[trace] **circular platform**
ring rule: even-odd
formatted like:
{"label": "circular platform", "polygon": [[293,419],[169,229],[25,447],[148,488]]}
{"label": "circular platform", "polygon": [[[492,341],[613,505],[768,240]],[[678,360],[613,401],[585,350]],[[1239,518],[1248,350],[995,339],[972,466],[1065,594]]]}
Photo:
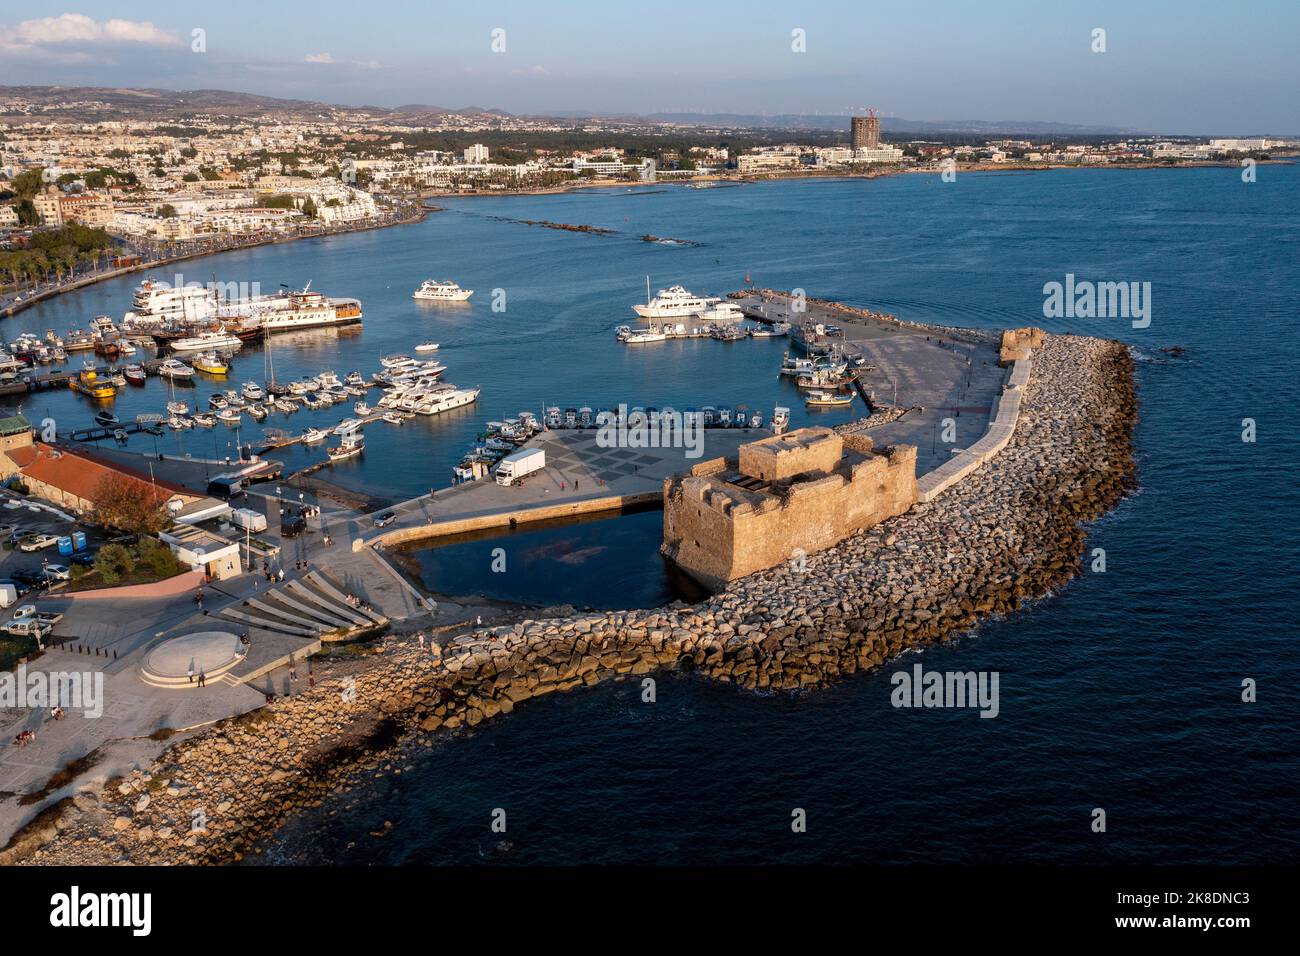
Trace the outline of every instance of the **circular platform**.
{"label": "circular platform", "polygon": [[[182,688],[197,687],[198,674],[203,673],[208,682],[220,676],[243,660],[243,648],[236,633],[224,631],[201,631],[167,640],[149,652],[141,668],[141,675],[146,682],[158,686]],[[191,667],[195,680],[190,682]]]}

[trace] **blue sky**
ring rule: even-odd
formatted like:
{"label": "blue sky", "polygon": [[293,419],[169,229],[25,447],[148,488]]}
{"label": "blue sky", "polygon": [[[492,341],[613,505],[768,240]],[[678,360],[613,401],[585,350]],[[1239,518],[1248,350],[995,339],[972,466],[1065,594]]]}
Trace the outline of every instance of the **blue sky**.
{"label": "blue sky", "polygon": [[[167,4],[112,0],[63,6],[53,1],[0,7],[0,83],[217,88],[355,104],[477,105],[519,111],[838,113],[866,106],[909,119],[1047,120],[1190,133],[1300,133],[1300,3],[1265,0],[1245,6],[1196,0],[1111,3],[1003,2],[734,2],[730,0],[494,3],[262,0]],[[190,49],[194,29],[206,31],[206,52]],[[794,29],[805,31],[807,52],[791,51]],[[1106,53],[1092,52],[1095,28],[1105,29]],[[505,30],[505,52],[492,52],[492,30]]]}

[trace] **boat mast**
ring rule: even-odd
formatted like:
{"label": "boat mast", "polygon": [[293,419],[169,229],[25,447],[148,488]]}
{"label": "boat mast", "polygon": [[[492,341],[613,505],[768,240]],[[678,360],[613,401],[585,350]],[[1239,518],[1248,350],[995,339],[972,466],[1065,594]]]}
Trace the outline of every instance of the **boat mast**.
{"label": "boat mast", "polygon": [[647,302],[647,306],[651,305],[650,282],[650,278],[648,274],[646,276]]}

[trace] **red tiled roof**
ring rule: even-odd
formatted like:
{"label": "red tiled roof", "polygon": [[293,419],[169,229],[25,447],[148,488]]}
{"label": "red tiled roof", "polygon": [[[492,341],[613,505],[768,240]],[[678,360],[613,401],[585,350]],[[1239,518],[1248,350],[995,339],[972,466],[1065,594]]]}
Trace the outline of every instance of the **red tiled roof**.
{"label": "red tiled roof", "polygon": [[158,479],[151,482],[149,477],[119,465],[105,463],[83,453],[75,453],[40,443],[11,449],[4,453],[18,466],[23,475],[81,499],[93,502],[100,482],[110,475],[123,475],[140,483],[142,493],[153,493],[161,502],[177,494],[195,497],[194,492]]}

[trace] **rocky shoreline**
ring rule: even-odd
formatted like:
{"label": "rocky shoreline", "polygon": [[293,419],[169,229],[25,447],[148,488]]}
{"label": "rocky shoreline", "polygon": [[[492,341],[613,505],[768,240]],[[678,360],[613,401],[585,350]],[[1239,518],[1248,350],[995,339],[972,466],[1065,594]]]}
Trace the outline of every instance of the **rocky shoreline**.
{"label": "rocky shoreline", "polygon": [[331,790],[360,772],[386,774],[392,746],[401,740],[473,727],[531,698],[672,667],[753,691],[796,691],[821,687],[856,672],[881,665],[910,647],[956,636],[990,615],[1005,613],[1058,588],[1081,571],[1087,524],[1113,508],[1136,483],[1131,439],[1137,415],[1132,359],[1117,341],[1050,335],[1037,351],[1016,434],[1001,453],[942,496],[796,564],[751,575],[700,605],[548,617],[534,613],[515,624],[442,634],[434,653],[408,640],[390,640],[356,673],[323,672],[314,689],[177,743],[147,770],[71,798],[27,828],[0,857],[0,861],[46,864],[221,863],[238,861],[291,815],[319,804]]}

